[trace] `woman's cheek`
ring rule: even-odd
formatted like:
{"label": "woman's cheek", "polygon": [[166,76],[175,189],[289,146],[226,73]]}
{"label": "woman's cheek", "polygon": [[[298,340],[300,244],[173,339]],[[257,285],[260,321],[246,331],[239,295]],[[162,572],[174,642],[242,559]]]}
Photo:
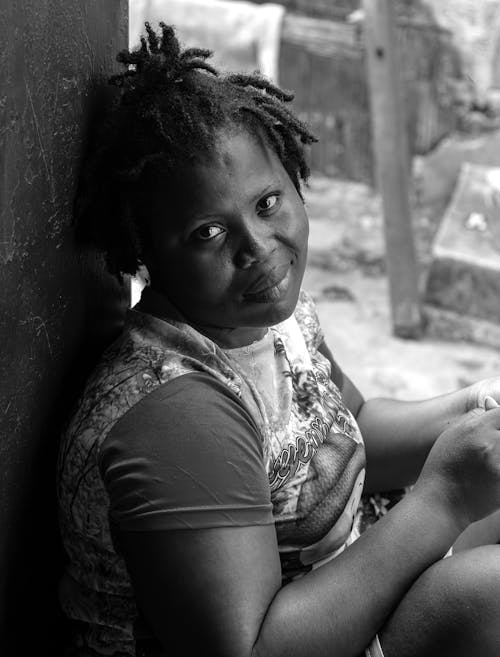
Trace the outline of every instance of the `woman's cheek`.
{"label": "woman's cheek", "polygon": [[210,257],[199,258],[186,262],[184,266],[186,273],[186,278],[190,287],[194,293],[198,292],[212,296],[225,288],[230,277],[228,267],[228,259],[217,254],[211,254]]}
{"label": "woman's cheek", "polygon": [[309,233],[309,223],[303,207],[294,212],[290,212],[288,219],[289,235],[290,240],[292,240],[297,251],[302,251],[307,248]]}

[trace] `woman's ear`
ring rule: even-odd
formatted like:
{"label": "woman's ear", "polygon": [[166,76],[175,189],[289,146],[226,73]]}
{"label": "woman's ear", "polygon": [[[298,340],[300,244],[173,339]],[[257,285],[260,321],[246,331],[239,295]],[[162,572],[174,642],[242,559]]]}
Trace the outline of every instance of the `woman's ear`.
{"label": "woman's ear", "polygon": [[138,270],[135,277],[140,281],[142,282],[144,286],[149,286],[151,283],[151,279],[150,274],[148,268],[145,264],[141,264],[141,265]]}
{"label": "woman's ear", "polygon": [[141,264],[137,271],[136,276],[139,279],[143,281],[145,285],[151,285],[151,281],[154,277],[155,267],[155,260],[152,252],[150,248],[144,247],[141,254]]}

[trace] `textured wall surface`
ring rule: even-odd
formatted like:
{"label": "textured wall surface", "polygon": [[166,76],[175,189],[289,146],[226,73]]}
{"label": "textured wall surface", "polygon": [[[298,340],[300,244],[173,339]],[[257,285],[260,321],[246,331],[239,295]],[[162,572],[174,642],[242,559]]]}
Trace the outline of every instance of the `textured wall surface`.
{"label": "textured wall surface", "polygon": [[[61,560],[55,515],[55,459],[60,424],[78,386],[81,376],[104,340],[108,339],[119,324],[124,304],[124,292],[100,271],[97,257],[93,254],[79,255],[72,240],[71,209],[81,159],[91,117],[107,97],[103,77],[115,68],[115,53],[127,45],[127,0],[0,0],[0,14],[0,366],[0,654],[9,657],[24,655],[59,654],[60,620],[57,616],[56,589]],[[77,360],[85,340],[91,346],[84,359]]]}

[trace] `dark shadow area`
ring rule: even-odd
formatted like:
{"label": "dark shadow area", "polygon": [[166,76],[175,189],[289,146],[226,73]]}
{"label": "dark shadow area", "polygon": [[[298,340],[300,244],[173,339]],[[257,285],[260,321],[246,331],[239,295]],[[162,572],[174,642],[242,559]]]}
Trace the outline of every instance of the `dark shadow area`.
{"label": "dark shadow area", "polygon": [[85,379],[102,350],[119,329],[128,298],[127,289],[105,274],[98,254],[78,251],[73,237],[72,206],[81,162],[93,118],[109,100],[105,79],[113,70],[114,54],[127,45],[126,1],[100,4],[88,1],[51,2],[11,3],[0,8],[0,32],[6,35],[0,59],[3,75],[0,92],[0,170],[0,333],[3,342],[0,357],[0,577],[0,654],[10,657],[45,654],[55,657],[62,654],[66,628],[57,600],[57,586],[64,559],[57,522],[56,465],[60,429]]}

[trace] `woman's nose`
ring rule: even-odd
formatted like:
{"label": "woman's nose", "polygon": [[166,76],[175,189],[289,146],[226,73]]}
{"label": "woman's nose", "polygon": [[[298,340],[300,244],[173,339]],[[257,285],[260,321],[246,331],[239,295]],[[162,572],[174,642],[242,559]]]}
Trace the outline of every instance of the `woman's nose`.
{"label": "woman's nose", "polygon": [[269,230],[261,230],[258,232],[254,231],[250,232],[243,237],[235,256],[235,262],[236,266],[242,269],[246,269],[258,263],[267,261],[270,256],[276,249],[276,244]]}

